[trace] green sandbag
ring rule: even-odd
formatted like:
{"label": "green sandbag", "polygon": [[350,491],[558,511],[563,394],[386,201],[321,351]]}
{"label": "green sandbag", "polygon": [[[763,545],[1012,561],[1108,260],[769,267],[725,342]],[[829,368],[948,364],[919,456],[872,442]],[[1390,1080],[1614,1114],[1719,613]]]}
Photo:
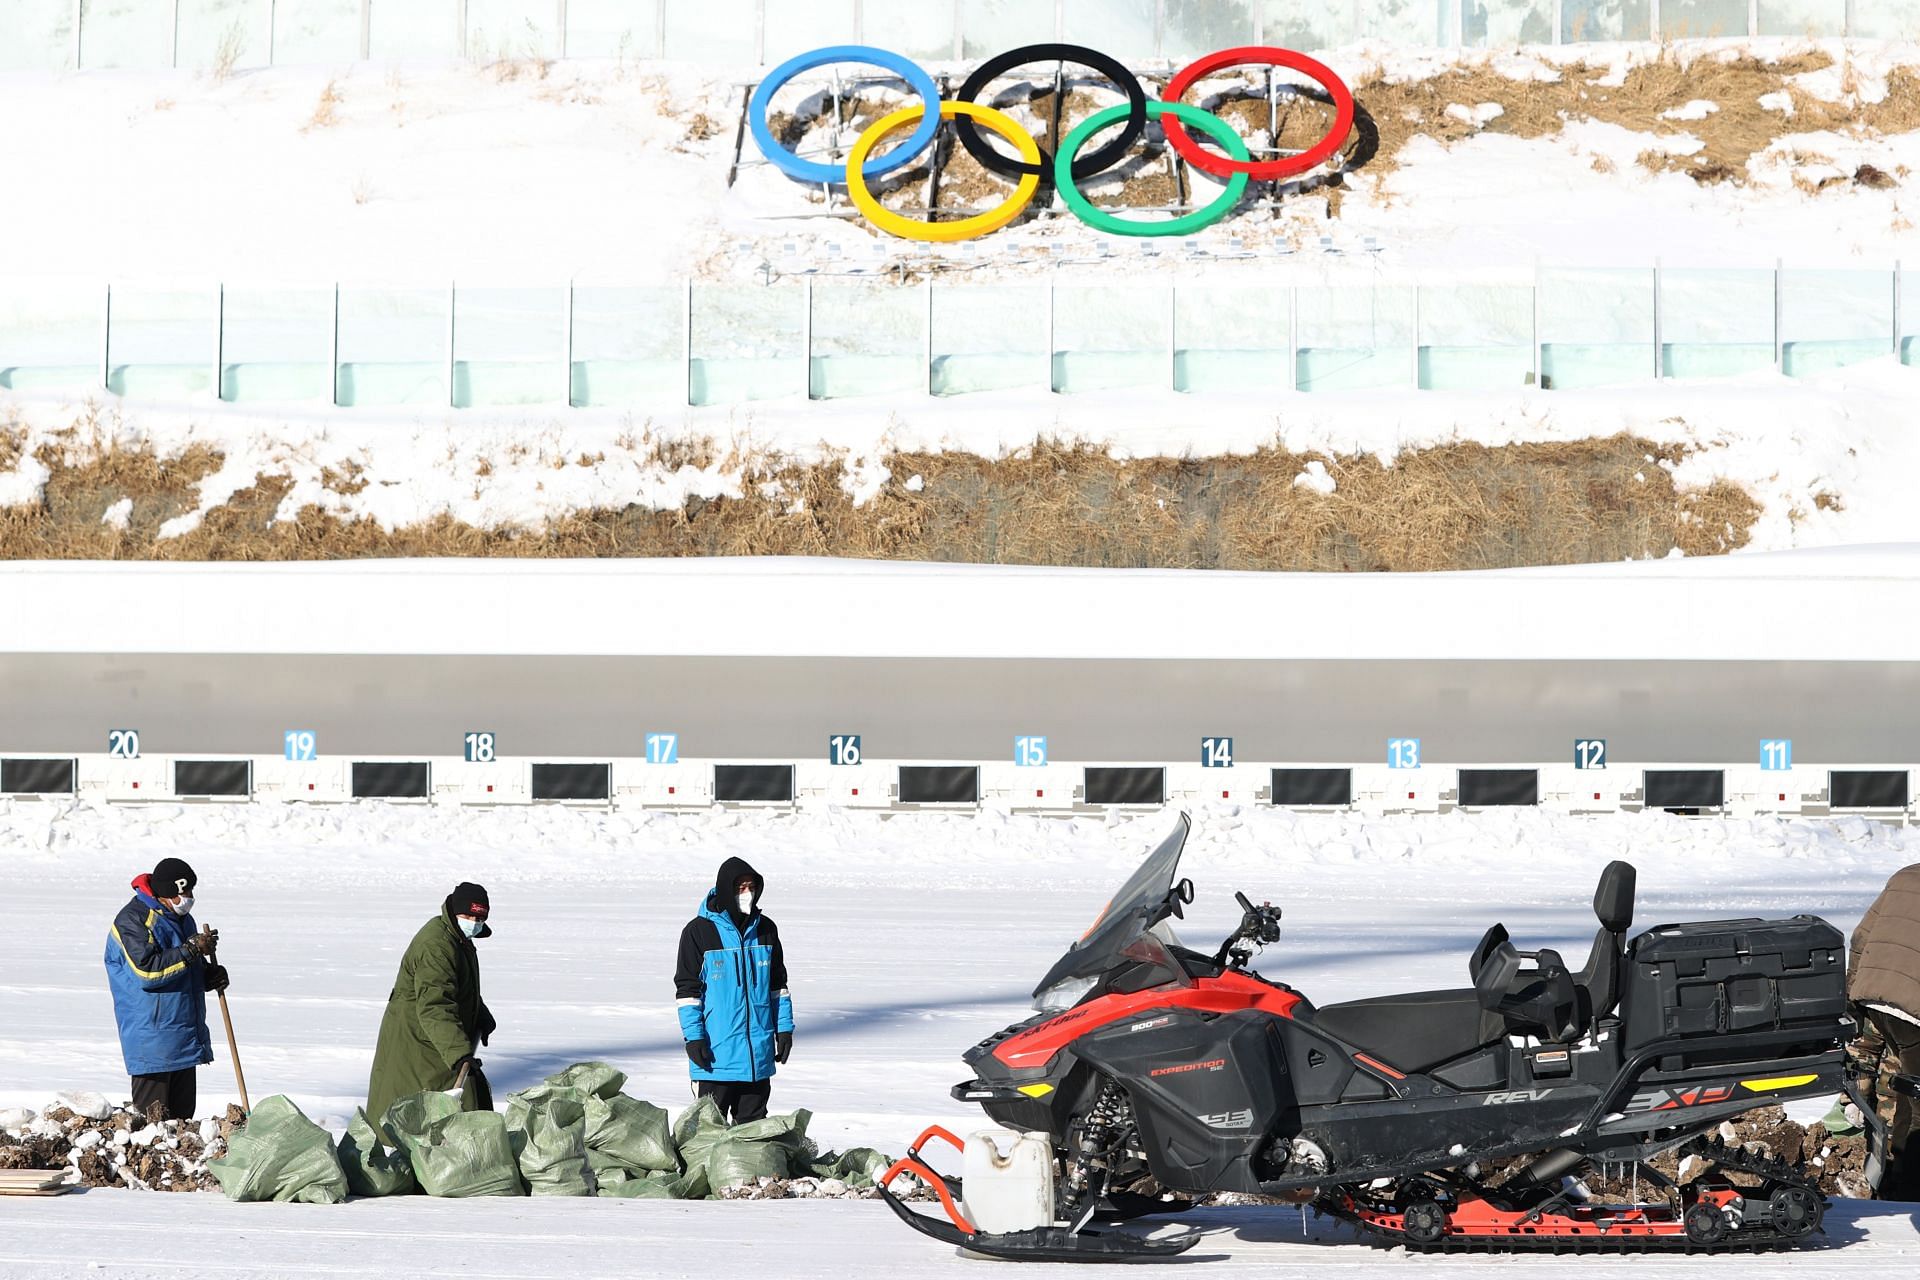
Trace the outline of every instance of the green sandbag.
{"label": "green sandbag", "polygon": [[430,1195],[445,1197],[512,1196],[525,1194],[503,1115],[494,1111],[461,1112],[457,1101],[435,1090],[399,1098],[389,1108],[382,1124],[391,1138],[406,1151],[421,1189]]}
{"label": "green sandbag", "polygon": [[533,1195],[584,1196],[594,1194],[594,1175],[587,1159],[585,1118],[588,1095],[578,1089],[544,1085],[509,1097],[505,1123],[520,1172]]}
{"label": "green sandbag", "polygon": [[808,1168],[808,1175],[821,1180],[834,1179],[842,1182],[851,1188],[870,1188],[893,1162],[884,1154],[872,1148],[853,1148],[838,1155],[830,1154],[812,1162]]}
{"label": "green sandbag", "polygon": [[638,1177],[626,1176],[619,1182],[601,1184],[597,1195],[608,1198],[689,1200],[707,1198],[709,1188],[704,1172],[696,1169],[684,1175],[674,1176],[661,1173],[653,1173]]}
{"label": "green sandbag", "polygon": [[351,1191],[358,1196],[376,1197],[411,1193],[418,1187],[407,1154],[395,1144],[390,1147],[382,1135],[376,1131],[362,1108],[357,1108],[337,1147],[337,1153]]}
{"label": "green sandbag", "polygon": [[805,1171],[818,1154],[816,1145],[805,1136],[812,1114],[804,1109],[729,1127],[712,1098],[702,1098],[676,1118],[673,1133],[688,1170],[703,1169],[713,1191],[763,1177],[786,1177],[797,1171]]}
{"label": "green sandbag", "polygon": [[677,1174],[682,1167],[670,1129],[667,1111],[652,1104],[621,1095],[607,1099],[591,1096],[585,1100],[585,1130],[587,1147],[637,1172],[657,1171]]}
{"label": "green sandbag", "polygon": [[231,1200],[338,1204],[346,1198],[348,1183],[331,1137],[284,1096],[277,1095],[264,1099],[229,1137],[227,1154],[208,1161],[207,1167]]}
{"label": "green sandbag", "polygon": [[589,1061],[574,1064],[546,1078],[544,1084],[555,1087],[579,1089],[585,1093],[603,1099],[610,1099],[619,1094],[627,1078],[624,1073],[603,1062]]}
{"label": "green sandbag", "polygon": [[787,1149],[775,1142],[724,1137],[708,1148],[702,1167],[713,1190],[719,1190],[740,1185],[757,1183],[760,1178],[787,1178],[793,1172]]}

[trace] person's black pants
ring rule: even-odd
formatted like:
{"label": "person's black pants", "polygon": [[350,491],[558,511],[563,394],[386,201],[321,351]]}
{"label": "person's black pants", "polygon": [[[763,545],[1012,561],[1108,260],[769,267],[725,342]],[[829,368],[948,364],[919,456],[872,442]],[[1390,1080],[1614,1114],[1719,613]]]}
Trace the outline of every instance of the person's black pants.
{"label": "person's black pants", "polygon": [[171,1072],[131,1076],[133,1109],[144,1116],[155,1102],[163,1108],[162,1119],[192,1119],[197,1104],[197,1068],[191,1067]]}
{"label": "person's black pants", "polygon": [[767,1112],[771,1089],[771,1079],[751,1082],[698,1081],[698,1096],[713,1098],[730,1123],[739,1124],[764,1118]]}
{"label": "person's black pants", "polygon": [[1920,1138],[1916,1137],[1916,1101],[1891,1090],[1892,1074],[1920,1075],[1920,1026],[1881,1010],[1869,1009],[1865,1012],[1883,1043],[1874,1101],[1889,1126],[1888,1162],[1879,1192],[1881,1200],[1920,1201]]}

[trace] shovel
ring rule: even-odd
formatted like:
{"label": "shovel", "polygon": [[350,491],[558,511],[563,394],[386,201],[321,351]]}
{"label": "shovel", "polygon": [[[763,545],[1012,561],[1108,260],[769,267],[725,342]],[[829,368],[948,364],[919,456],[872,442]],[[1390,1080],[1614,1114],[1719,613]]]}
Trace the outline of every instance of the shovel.
{"label": "shovel", "polygon": [[[228,1004],[224,989],[217,993],[243,1111],[250,1115],[251,1107]],[[209,939],[206,954],[209,961],[213,960],[216,947],[217,934],[203,926],[201,937]]]}

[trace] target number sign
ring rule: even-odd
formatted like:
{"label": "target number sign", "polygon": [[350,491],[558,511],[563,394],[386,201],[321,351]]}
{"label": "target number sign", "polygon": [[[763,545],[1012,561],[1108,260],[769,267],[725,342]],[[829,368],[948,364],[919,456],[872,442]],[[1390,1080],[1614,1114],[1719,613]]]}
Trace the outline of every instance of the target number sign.
{"label": "target number sign", "polygon": [[117,759],[137,759],[140,754],[140,735],[138,729],[116,729],[109,732],[109,757]]}
{"label": "target number sign", "polygon": [[289,730],[284,735],[284,756],[287,761],[309,762],[317,759],[317,734],[311,730]]}
{"label": "target number sign", "polygon": [[468,763],[490,763],[496,760],[496,734],[491,731],[471,731],[464,736],[464,758]]}

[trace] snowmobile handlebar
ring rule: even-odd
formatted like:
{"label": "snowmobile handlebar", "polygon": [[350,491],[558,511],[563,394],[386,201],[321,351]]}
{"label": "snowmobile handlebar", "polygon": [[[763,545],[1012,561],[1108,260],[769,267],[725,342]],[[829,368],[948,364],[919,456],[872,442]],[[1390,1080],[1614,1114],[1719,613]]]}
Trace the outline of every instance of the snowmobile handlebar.
{"label": "snowmobile handlebar", "polygon": [[1281,935],[1282,909],[1269,903],[1253,904],[1243,892],[1236,892],[1235,896],[1244,913],[1240,925],[1222,944],[1215,957],[1215,963],[1242,969],[1251,957],[1252,949],[1277,942]]}

